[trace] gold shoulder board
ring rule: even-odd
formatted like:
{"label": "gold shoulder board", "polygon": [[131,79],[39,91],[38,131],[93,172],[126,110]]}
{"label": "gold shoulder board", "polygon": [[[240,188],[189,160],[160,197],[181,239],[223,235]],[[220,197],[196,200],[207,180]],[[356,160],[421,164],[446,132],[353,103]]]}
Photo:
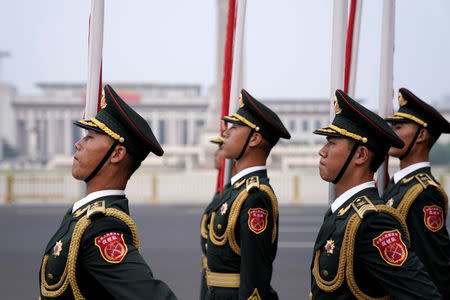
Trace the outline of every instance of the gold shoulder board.
{"label": "gold shoulder board", "polygon": [[259,189],[260,186],[259,181],[259,177],[257,176],[252,176],[246,180],[246,188],[247,192],[250,192],[253,188]]}
{"label": "gold shoulder board", "polygon": [[351,205],[361,219],[363,219],[365,214],[368,212],[373,211],[377,211],[376,207],[372,203],[367,196],[362,196],[357,198],[353,201]]}
{"label": "gold shoulder board", "polygon": [[106,201],[97,201],[92,204],[90,204],[87,210],[87,217],[90,218],[94,215],[99,214],[99,213],[104,215],[106,213],[105,202]]}
{"label": "gold shoulder board", "polygon": [[426,173],[422,173],[415,175],[415,177],[423,187],[425,189],[430,186],[433,186],[438,187],[438,184]]}

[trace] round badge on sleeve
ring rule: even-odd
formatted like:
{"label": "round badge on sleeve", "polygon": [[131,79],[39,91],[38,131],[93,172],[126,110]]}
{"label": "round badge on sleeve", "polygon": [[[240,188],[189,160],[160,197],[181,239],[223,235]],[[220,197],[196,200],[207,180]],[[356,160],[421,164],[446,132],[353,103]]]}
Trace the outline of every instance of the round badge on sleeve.
{"label": "round badge on sleeve", "polygon": [[435,232],[439,230],[443,227],[444,222],[443,211],[441,207],[434,205],[430,206],[426,206],[423,208],[424,216],[424,222],[426,227],[433,232]]}
{"label": "round badge on sleeve", "polygon": [[381,256],[385,262],[393,266],[402,266],[406,260],[408,255],[408,251],[406,246],[401,239],[401,233],[397,230],[386,231],[381,234],[373,239],[373,245],[378,249]]}
{"label": "round badge on sleeve", "polygon": [[249,229],[255,233],[258,234],[262,232],[266,229],[267,225],[267,221],[268,211],[264,209],[260,208],[255,208],[253,209],[249,209],[248,212],[249,216],[248,223]]}
{"label": "round badge on sleeve", "polygon": [[126,243],[124,241],[122,233],[115,232],[111,232],[95,238],[95,244],[99,249],[102,256],[107,262],[112,263],[120,263],[123,259],[128,251]]}

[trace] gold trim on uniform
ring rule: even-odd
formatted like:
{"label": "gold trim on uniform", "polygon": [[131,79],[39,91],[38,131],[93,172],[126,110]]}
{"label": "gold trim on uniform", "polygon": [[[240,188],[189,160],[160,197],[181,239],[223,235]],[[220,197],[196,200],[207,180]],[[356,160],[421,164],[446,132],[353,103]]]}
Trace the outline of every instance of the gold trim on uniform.
{"label": "gold trim on uniform", "polygon": [[93,116],[90,120],[99,128],[114,139],[114,140],[118,140],[121,144],[122,143],[124,142],[124,138],[120,136],[120,135],[113,131],[109,128],[103,123],[94,117]]}
{"label": "gold trim on uniform", "polygon": [[[362,222],[362,218],[360,218],[358,214],[355,214],[350,217],[346,227],[339,255],[339,263],[335,278],[329,281],[323,279],[319,271],[319,259],[321,252],[319,248],[314,255],[312,273],[319,288],[326,292],[332,292],[340,288],[345,278],[352,294],[359,299],[374,299],[364,293],[358,286],[355,279],[354,268],[354,258],[355,240],[356,234]],[[409,241],[409,234],[406,223],[396,209],[394,209],[385,205],[377,205],[375,209],[380,212],[389,214],[395,218],[401,225],[401,228],[405,234],[406,237]],[[379,300],[386,299],[391,299],[389,295],[375,299]]]}
{"label": "gold trim on uniform", "polygon": [[[79,219],[73,231],[68,253],[66,264],[62,275],[58,283],[51,285],[47,284],[45,273],[49,257],[49,253],[44,255],[40,274],[41,282],[40,290],[42,295],[46,297],[53,298],[61,296],[67,289],[70,284],[73,293],[74,299],[78,300],[81,299],[85,299],[81,293],[76,278],[76,265],[82,236],[91,223],[90,218],[86,215]],[[117,209],[109,208],[105,212],[105,216],[110,216],[119,219],[127,225],[131,232],[134,245],[140,254],[140,252],[138,232],[135,224],[129,215]]]}
{"label": "gold trim on uniform", "polygon": [[334,104],[334,108],[335,114],[339,114],[343,111],[342,110],[339,106],[338,101],[336,95],[335,97]]}
{"label": "gold trim on uniform", "polygon": [[107,104],[106,101],[105,94],[104,90],[102,90],[102,94],[100,106],[102,110],[103,109],[106,108]]}
{"label": "gold trim on uniform", "polygon": [[261,300],[262,298],[260,296],[257,288],[255,288],[253,292],[248,298],[247,300]]}
{"label": "gold trim on uniform", "polygon": [[251,191],[253,189],[259,189],[259,177],[257,176],[252,176],[246,180],[246,188],[247,192]]}
{"label": "gold trim on uniform", "polygon": [[231,116],[224,116],[225,119],[232,121],[239,121],[258,132],[260,129],[258,126],[248,120],[244,117],[236,113],[235,113]]}
{"label": "gold trim on uniform", "polygon": [[349,137],[358,141],[362,141],[363,143],[367,143],[368,139],[367,138],[348,131],[344,129],[338,127],[335,125],[331,124],[327,126],[342,135]]}
{"label": "gold trim on uniform", "polygon": [[206,282],[208,287],[216,287],[235,288],[239,288],[240,286],[240,274],[238,273],[224,273],[212,272],[208,270],[207,269],[206,276]]}
{"label": "gold trim on uniform", "polygon": [[105,201],[97,201],[89,205],[87,210],[87,214],[86,214],[88,218],[96,214],[105,214],[106,210],[105,205]]}
{"label": "gold trim on uniform", "polygon": [[405,100],[403,96],[399,91],[398,96],[398,100],[399,106],[403,106],[407,104],[407,100],[406,99]]}
{"label": "gold trim on uniform", "polygon": [[428,125],[427,123],[415,116],[410,114],[400,112],[396,112],[393,116],[388,119],[408,119],[418,124],[424,126],[422,127],[427,127]]}
{"label": "gold trim on uniform", "polygon": [[242,98],[242,93],[240,93],[239,98],[239,102],[238,100],[239,106],[240,108],[244,107],[243,96]]}

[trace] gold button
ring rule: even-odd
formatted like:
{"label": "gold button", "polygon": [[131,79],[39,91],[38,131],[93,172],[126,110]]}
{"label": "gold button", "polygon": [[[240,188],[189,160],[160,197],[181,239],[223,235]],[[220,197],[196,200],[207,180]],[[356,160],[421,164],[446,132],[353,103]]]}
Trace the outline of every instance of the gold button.
{"label": "gold button", "polygon": [[53,275],[50,273],[47,274],[48,279],[53,279]]}
{"label": "gold button", "polygon": [[222,225],[220,224],[218,224],[217,227],[218,229],[222,229]]}
{"label": "gold button", "polygon": [[205,244],[205,249],[209,248],[208,247],[208,244],[206,242]]}
{"label": "gold button", "polygon": [[327,270],[323,270],[322,273],[324,276],[328,276],[328,271]]}

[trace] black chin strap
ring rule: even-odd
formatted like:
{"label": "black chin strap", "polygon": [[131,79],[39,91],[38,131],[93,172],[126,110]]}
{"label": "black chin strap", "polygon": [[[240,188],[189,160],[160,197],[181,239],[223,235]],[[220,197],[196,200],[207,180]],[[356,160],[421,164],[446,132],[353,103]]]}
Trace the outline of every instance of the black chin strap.
{"label": "black chin strap", "polygon": [[358,147],[360,144],[357,142],[356,141],[346,161],[341,169],[341,170],[337,176],[332,183],[335,184],[337,184],[345,172],[356,151]]}
{"label": "black chin strap", "polygon": [[235,158],[235,160],[239,160],[244,154],[248,144],[251,138],[254,131],[254,129],[251,129],[251,130],[245,143],[241,151],[241,152],[237,158]]}
{"label": "black chin strap", "polygon": [[114,142],[102,160],[95,169],[84,181],[87,183],[97,174],[107,160],[110,156],[114,150],[119,141],[115,140]]}
{"label": "black chin strap", "polygon": [[403,159],[409,154],[413,147],[419,135],[422,128],[422,126],[419,126],[413,139],[405,153],[401,156],[398,158],[401,160]]}

